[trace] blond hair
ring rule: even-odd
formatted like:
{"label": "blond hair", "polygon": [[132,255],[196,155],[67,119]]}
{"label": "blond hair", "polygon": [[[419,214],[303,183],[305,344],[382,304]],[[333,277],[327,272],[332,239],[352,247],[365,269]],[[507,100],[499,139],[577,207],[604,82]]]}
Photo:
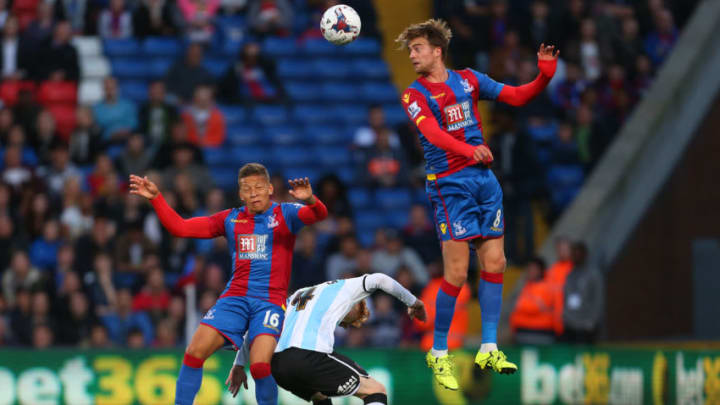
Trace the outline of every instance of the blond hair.
{"label": "blond hair", "polygon": [[421,37],[426,38],[431,45],[442,49],[442,58],[446,59],[448,51],[449,42],[452,37],[452,33],[448,25],[444,20],[438,19],[430,19],[424,22],[411,25],[404,30],[395,40],[399,45],[399,49],[408,49],[409,43],[414,39]]}

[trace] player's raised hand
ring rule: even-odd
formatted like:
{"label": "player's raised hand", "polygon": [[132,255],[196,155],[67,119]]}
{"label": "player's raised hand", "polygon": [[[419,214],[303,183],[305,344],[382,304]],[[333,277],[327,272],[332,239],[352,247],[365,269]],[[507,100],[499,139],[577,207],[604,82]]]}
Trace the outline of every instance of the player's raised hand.
{"label": "player's raised hand", "polygon": [[555,49],[555,45],[550,45],[546,46],[543,42],[538,49],[537,56],[539,61],[548,60],[557,60],[560,53],[560,51]]}
{"label": "player's raised hand", "polygon": [[411,319],[417,319],[422,322],[425,322],[427,318],[425,307],[423,302],[418,298],[412,306],[408,307],[408,314]]}
{"label": "player's raised hand", "polygon": [[134,175],[130,175],[129,179],[130,183],[130,193],[144,197],[148,199],[154,199],[159,194],[159,190],[157,186],[145,176],[146,177],[142,177]]}
{"label": "player's raised hand", "polygon": [[314,203],[314,199],[311,185],[309,180],[306,176],[305,178],[288,180],[289,185],[291,189],[289,190],[289,194],[295,198],[310,204]]}
{"label": "player's raised hand", "polygon": [[228,388],[228,392],[232,393],[233,397],[236,397],[242,385],[247,391],[248,387],[247,382],[247,377],[243,366],[238,365],[234,365],[231,369],[230,373],[227,378],[225,384]]}
{"label": "player's raised hand", "polygon": [[481,163],[488,164],[492,163],[494,158],[491,151],[486,145],[483,144],[476,147],[473,154],[473,158],[476,162]]}

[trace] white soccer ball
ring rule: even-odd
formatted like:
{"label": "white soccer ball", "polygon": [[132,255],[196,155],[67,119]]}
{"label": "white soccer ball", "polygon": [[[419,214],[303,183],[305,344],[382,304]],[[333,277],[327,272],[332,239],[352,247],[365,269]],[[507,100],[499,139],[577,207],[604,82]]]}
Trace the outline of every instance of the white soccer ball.
{"label": "white soccer ball", "polygon": [[352,7],[342,4],[328,8],[323,15],[320,24],[321,31],[325,39],[336,45],[344,45],[351,42],[357,38],[361,30],[361,20],[358,14]]}

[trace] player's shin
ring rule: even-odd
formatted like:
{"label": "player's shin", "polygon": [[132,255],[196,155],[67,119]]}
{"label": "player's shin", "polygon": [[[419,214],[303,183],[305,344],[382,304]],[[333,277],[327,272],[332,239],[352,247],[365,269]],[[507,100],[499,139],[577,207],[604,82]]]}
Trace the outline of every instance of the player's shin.
{"label": "player's shin", "polygon": [[267,363],[253,363],[250,367],[250,372],[255,382],[256,398],[258,405],[277,405],[278,401],[278,387],[271,373],[271,366]]}
{"label": "player's shin", "polygon": [[383,393],[374,393],[376,394],[371,394],[367,396],[363,399],[365,405],[386,405],[388,404],[387,395]]}
{"label": "player's shin", "polygon": [[190,355],[186,353],[183,359],[183,363],[181,367],[176,385],[175,405],[192,405],[195,397],[200,388],[202,380],[202,368],[204,360]]}
{"label": "player's shin", "polygon": [[478,290],[478,298],[481,309],[482,339],[481,352],[486,353],[497,349],[497,329],[500,316],[502,302],[503,280],[503,273],[491,273],[483,271],[480,278]]}
{"label": "player's shin", "polygon": [[441,357],[447,354],[448,346],[448,334],[450,327],[453,318],[456,300],[461,288],[453,285],[444,280],[443,281],[436,297],[436,315],[434,329],[434,335],[432,351],[433,356],[437,357]]}

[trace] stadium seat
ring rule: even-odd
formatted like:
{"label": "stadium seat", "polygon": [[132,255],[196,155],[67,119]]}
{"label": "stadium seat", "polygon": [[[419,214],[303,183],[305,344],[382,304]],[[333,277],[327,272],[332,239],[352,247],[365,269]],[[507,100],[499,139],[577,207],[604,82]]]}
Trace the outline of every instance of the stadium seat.
{"label": "stadium seat", "polygon": [[169,37],[147,37],[142,45],[142,51],[145,56],[154,58],[157,57],[162,57],[175,58],[179,57],[182,52],[182,47],[179,40]]}
{"label": "stadium seat", "polygon": [[236,125],[228,126],[227,133],[227,142],[233,146],[257,146],[265,143],[264,135],[262,131],[253,125],[237,124]]}
{"label": "stadium seat", "polygon": [[304,41],[302,45],[302,52],[309,57],[326,56],[338,55],[341,51],[341,47],[332,44],[323,38],[312,38]]}
{"label": "stadium seat", "polygon": [[342,166],[333,170],[333,174],[337,175],[344,184],[352,184],[357,182],[357,173],[355,168],[350,166]]}
{"label": "stadium seat", "polygon": [[306,126],[304,129],[303,138],[308,143],[318,145],[330,145],[347,144],[351,139],[345,134],[349,133],[342,127],[331,125],[311,125]]}
{"label": "stadium seat", "polygon": [[338,59],[315,59],[312,64],[314,75],[320,79],[325,80],[340,80],[348,78],[351,73],[351,65],[349,61]]}
{"label": "stadium seat", "polygon": [[381,211],[373,210],[358,210],[355,215],[355,223],[359,230],[361,229],[370,230],[372,233],[376,230],[385,226],[385,217]]}
{"label": "stadium seat", "polygon": [[385,222],[388,227],[396,229],[402,229],[408,224],[409,216],[407,208],[397,208],[385,212]]}
{"label": "stadium seat", "polygon": [[240,106],[226,105],[218,105],[219,110],[220,109],[224,116],[226,125],[229,126],[239,124],[245,122],[247,118],[247,111],[244,107]]}
{"label": "stadium seat", "polygon": [[391,126],[396,126],[407,122],[408,118],[405,111],[399,103],[395,102],[390,104],[383,105],[383,110],[385,114],[386,123]]}
{"label": "stadium seat", "polygon": [[5,105],[12,106],[17,102],[18,97],[21,90],[28,90],[34,93],[35,89],[35,83],[31,81],[24,81],[4,80],[0,85],[0,98]]}
{"label": "stadium seat", "polygon": [[530,136],[537,142],[548,142],[554,139],[557,132],[558,125],[554,122],[548,122],[543,125],[528,125],[527,130]]}
{"label": "stadium seat", "polygon": [[388,82],[366,82],[361,85],[359,96],[368,103],[376,103],[399,102],[399,96],[396,87]]}
{"label": "stadium seat", "polygon": [[230,65],[230,61],[225,58],[220,59],[210,58],[205,58],[203,61],[203,65],[214,77],[218,78],[226,73]]}
{"label": "stadium seat", "polygon": [[291,38],[286,38],[270,37],[264,40],[262,45],[262,49],[264,53],[271,57],[275,57],[292,56],[297,54],[298,48],[296,40]]}
{"label": "stadium seat", "polygon": [[317,146],[312,149],[312,154],[315,158],[314,161],[330,169],[344,165],[348,165],[351,161],[351,154],[349,148],[344,146]]}
{"label": "stadium seat", "polygon": [[561,209],[568,205],[574,198],[579,191],[584,179],[584,171],[582,167],[578,165],[552,165],[547,173],[547,184],[551,192],[551,197],[553,204],[556,208]]}
{"label": "stadium seat", "polygon": [[378,58],[364,58],[353,60],[352,65],[352,75],[360,79],[375,80],[382,80],[387,79],[390,75],[389,69],[386,62]]}
{"label": "stadium seat", "polygon": [[358,88],[356,85],[344,82],[328,82],[321,85],[321,94],[322,100],[333,102],[351,102],[357,100]]}
{"label": "stadium seat", "polygon": [[354,210],[359,210],[370,207],[372,206],[374,199],[370,190],[366,188],[360,187],[353,187],[348,190],[347,195],[348,199]]}
{"label": "stadium seat", "polygon": [[69,104],[55,104],[49,106],[48,109],[54,118],[57,132],[67,141],[75,127],[76,119],[76,109],[75,105]]}
{"label": "stadium seat", "polygon": [[246,163],[253,162],[259,162],[265,164],[272,162],[272,155],[269,149],[261,146],[241,146],[231,148],[231,157],[233,165],[237,168]]}
{"label": "stadium seat", "polygon": [[278,60],[277,65],[277,73],[280,78],[284,80],[293,79],[304,79],[313,77],[315,74],[312,62],[307,60],[292,58],[283,58]]}
{"label": "stadium seat", "polygon": [[142,103],[146,101],[148,97],[148,86],[146,82],[142,81],[128,80],[120,81],[119,87],[121,95],[137,103]]}
{"label": "stadium seat", "polygon": [[287,179],[301,178],[308,177],[311,182],[314,183],[318,180],[320,176],[320,172],[316,169],[307,165],[302,167],[286,167],[282,169],[283,176]]}
{"label": "stadium seat", "polygon": [[299,122],[307,125],[327,123],[332,123],[334,118],[337,118],[333,114],[329,113],[328,108],[320,105],[315,105],[310,104],[306,105],[299,105],[294,108],[293,113],[293,118]]}
{"label": "stadium seat", "polygon": [[147,60],[140,58],[115,58],[111,60],[112,75],[121,80],[124,79],[144,79],[150,77],[151,73],[148,62]]}
{"label": "stadium seat", "polygon": [[305,102],[322,101],[323,97],[320,86],[317,84],[299,81],[294,81],[285,83],[285,90],[292,100],[299,102]]}
{"label": "stadium seat", "polygon": [[82,58],[97,56],[102,56],[103,54],[102,44],[99,38],[94,36],[77,36],[73,38],[72,42],[78,53]]}
{"label": "stadium seat", "polygon": [[379,55],[381,51],[381,46],[378,40],[373,38],[365,38],[361,37],[351,43],[346,45],[341,48],[345,54],[355,56],[366,55],[370,56],[375,55]]}
{"label": "stadium seat", "polygon": [[375,194],[377,206],[385,210],[403,208],[407,209],[412,203],[412,197],[410,191],[406,189],[379,189]]}
{"label": "stadium seat", "polygon": [[233,190],[233,191],[237,190],[237,169],[233,168],[225,167],[215,167],[211,166],[210,169],[211,175],[216,185],[221,188],[227,191]]}
{"label": "stadium seat", "polygon": [[214,148],[203,148],[203,155],[206,163],[210,166],[229,166],[230,163],[232,163],[232,157],[231,150],[221,147]]}
{"label": "stadium seat", "polygon": [[39,86],[37,93],[37,98],[38,102],[46,106],[55,105],[75,105],[77,102],[77,86],[74,82],[66,81],[59,82],[51,81],[45,81]]}
{"label": "stadium seat", "polygon": [[78,91],[78,102],[81,104],[93,104],[100,101],[102,99],[104,92],[102,86],[102,81],[99,79],[86,79],[81,81]]}
{"label": "stadium seat", "polygon": [[253,109],[250,116],[258,122],[264,125],[274,125],[287,124],[289,116],[288,112],[285,107],[273,105],[259,105]]}
{"label": "stadium seat", "polygon": [[227,52],[233,48],[234,48],[234,52],[225,54],[228,56],[232,56],[236,55],[241,43],[245,40],[246,34],[246,23],[245,16],[233,15],[231,16],[217,16],[214,21],[217,28],[217,32],[221,38],[221,44],[220,46],[223,52]]}
{"label": "stadium seat", "polygon": [[172,65],[174,60],[170,58],[164,58],[158,57],[156,58],[152,58],[148,63],[148,77],[154,79],[160,79],[164,77]]}
{"label": "stadium seat", "polygon": [[339,118],[341,120],[348,126],[353,127],[364,125],[367,123],[367,110],[364,106],[356,104],[346,104],[344,105],[337,105],[332,110],[332,115]]}
{"label": "stadium seat", "polygon": [[103,42],[103,49],[105,55],[112,58],[117,57],[140,56],[142,50],[138,41],[134,39],[105,39]]}
{"label": "stadium seat", "polygon": [[[296,145],[302,142],[302,138],[298,130],[294,127],[283,125],[277,126],[268,126],[264,127],[264,132],[266,140],[276,146],[283,146]],[[283,150],[283,147],[278,149]]]}
{"label": "stadium seat", "polygon": [[307,148],[298,146],[289,146],[291,147],[276,148],[272,148],[272,157],[274,163],[283,167],[295,167],[313,164],[314,165],[313,157]]}
{"label": "stadium seat", "polygon": [[103,78],[111,73],[110,66],[106,58],[99,56],[85,56],[80,58],[81,66],[81,72],[83,78]]}

